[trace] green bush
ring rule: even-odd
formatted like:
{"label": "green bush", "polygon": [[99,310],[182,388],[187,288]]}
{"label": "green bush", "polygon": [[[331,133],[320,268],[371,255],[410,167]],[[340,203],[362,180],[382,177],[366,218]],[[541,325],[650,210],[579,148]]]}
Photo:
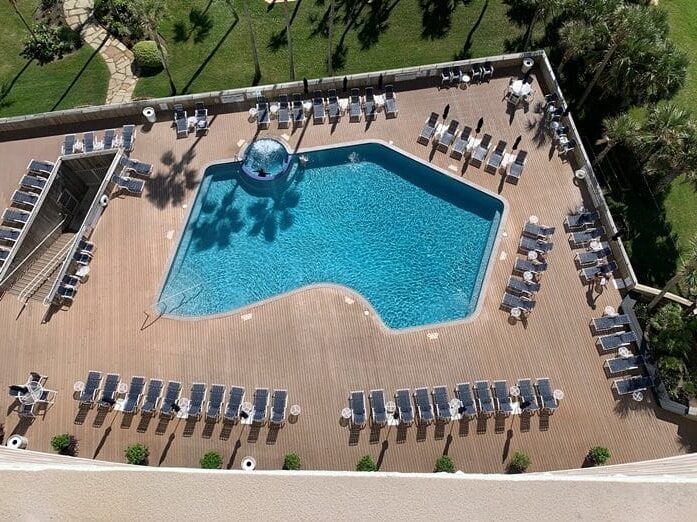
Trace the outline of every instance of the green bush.
{"label": "green bush", "polygon": [[206,469],[222,469],[222,457],[219,452],[214,451],[210,451],[205,454],[200,460],[200,464],[201,468]]}
{"label": "green bush", "polygon": [[76,456],[78,448],[78,440],[73,436],[67,433],[64,434],[56,435],[51,440],[51,445],[54,450],[55,451],[62,455]]}
{"label": "green bush", "polygon": [[142,39],[145,34],[145,29],[143,24],[137,14],[133,0],[95,0],[94,5],[94,16],[112,35],[130,47],[136,42]]}
{"label": "green bush", "polygon": [[41,8],[42,11],[45,12],[49,11],[55,7],[58,2],[58,0],[41,0],[40,4]]}
{"label": "green bush", "polygon": [[683,307],[676,303],[670,303],[660,308],[649,321],[649,338],[653,350],[660,355],[670,355],[677,357],[684,358],[691,349],[693,338],[694,322],[685,316]]}
{"label": "green bush", "polygon": [[434,472],[439,473],[439,472],[454,473],[455,469],[452,459],[447,455],[443,455],[438,458],[435,465]]}
{"label": "green bush", "polygon": [[157,69],[162,68],[163,64],[155,42],[150,40],[144,40],[135,44],[132,49],[136,64],[143,69]]}
{"label": "green bush", "polygon": [[524,473],[531,464],[531,459],[526,453],[522,452],[515,452],[512,457],[509,463],[508,468],[508,473]]}
{"label": "green bush", "polygon": [[285,455],[283,467],[284,470],[299,470],[301,467],[301,461],[299,456],[295,453],[289,453]]}
{"label": "green bush", "polygon": [[44,65],[62,57],[73,48],[70,41],[64,41],[61,27],[40,23],[35,26],[34,31],[34,37],[30,36],[24,43],[24,46],[20,54],[28,60],[37,60],[40,65]]}
{"label": "green bush", "polygon": [[125,455],[126,459],[129,464],[140,465],[147,465],[148,461],[149,452],[149,448],[140,443],[136,443],[127,447],[125,451]]}
{"label": "green bush", "polygon": [[371,457],[365,454],[358,462],[356,466],[356,471],[360,471],[373,472],[378,470],[377,466]]}
{"label": "green bush", "polygon": [[603,465],[610,459],[611,455],[608,449],[604,447],[597,446],[590,449],[588,455],[588,459],[591,464],[595,466],[599,466]]}

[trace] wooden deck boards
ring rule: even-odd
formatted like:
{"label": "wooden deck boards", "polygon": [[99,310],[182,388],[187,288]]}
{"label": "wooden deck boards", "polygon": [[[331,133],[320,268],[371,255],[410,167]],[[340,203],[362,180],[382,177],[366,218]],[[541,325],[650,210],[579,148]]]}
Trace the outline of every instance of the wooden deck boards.
{"label": "wooden deck boards", "polygon": [[[366,302],[349,290],[321,288],[304,291],[252,308],[248,321],[240,313],[204,321],[184,321],[148,316],[197,187],[201,169],[206,163],[235,156],[242,140],[250,141],[258,134],[245,113],[214,115],[209,136],[177,140],[168,121],[138,131],[133,157],[155,164],[154,178],[141,199],[126,197],[112,200],[93,237],[97,247],[89,282],[81,287],[73,307],[41,325],[44,307],[32,302],[24,310],[11,295],[0,301],[2,364],[0,368],[0,384],[21,383],[31,369],[50,375],[47,386],[59,392],[57,403],[29,426],[9,410],[11,399],[4,397],[6,433],[25,432],[32,449],[50,451],[49,438],[67,430],[80,438],[80,456],[122,461],[125,445],[139,441],[151,447],[150,465],[195,466],[206,450],[221,450],[226,464],[237,469],[243,456],[254,455],[261,468],[280,468],[285,452],[297,451],[307,469],[352,469],[361,455],[371,454],[385,471],[429,471],[440,454],[448,452],[458,468],[472,472],[501,472],[506,456],[522,449],[532,456],[534,471],[579,467],[589,446],[609,446],[613,464],[669,456],[696,449],[697,429],[690,422],[656,409],[650,393],[642,404],[614,398],[587,323],[608,305],[618,306],[621,295],[612,286],[591,303],[577,273],[562,224],[566,213],[583,202],[583,191],[574,182],[572,169],[551,152],[550,143],[536,143],[538,113],[518,111],[511,120],[501,100],[508,78],[464,90],[428,88],[398,93],[399,118],[372,122],[309,125],[289,136],[292,146],[306,147],[367,139],[384,139],[443,168],[457,166],[457,173],[476,184],[502,194],[510,206],[480,312],[475,320],[404,333],[387,332],[373,315],[365,315]],[[74,423],[79,411],[72,397],[73,382],[84,379],[89,369],[120,373],[125,382],[133,375],[181,380],[186,398],[192,382],[244,385],[250,398],[255,386],[288,388],[290,404],[301,404],[302,416],[277,432],[235,426],[228,434],[218,425],[149,422],[112,413],[100,420],[92,409],[81,424]],[[371,441],[370,427],[357,434],[340,425],[339,415],[352,389],[384,388],[389,396],[400,387],[447,385],[451,395],[456,383],[464,381],[545,377],[567,396],[552,418],[489,420],[435,427],[384,430]],[[474,128],[483,116],[484,131],[511,144],[522,135],[519,148],[531,152],[520,184],[500,184],[501,178],[448,157],[416,143],[416,137],[430,111],[440,112],[450,103],[450,117]],[[520,230],[531,213],[558,229],[536,309],[527,323],[511,324],[499,304],[514,262]],[[59,154],[60,135],[0,144],[0,202],[7,203],[30,157],[53,159]],[[291,133],[272,126],[267,135]],[[346,294],[356,299],[352,305],[343,300]]]}

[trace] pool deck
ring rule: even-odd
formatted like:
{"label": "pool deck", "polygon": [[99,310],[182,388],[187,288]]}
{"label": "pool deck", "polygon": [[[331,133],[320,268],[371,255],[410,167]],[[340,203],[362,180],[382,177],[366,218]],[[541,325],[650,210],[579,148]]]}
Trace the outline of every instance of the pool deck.
{"label": "pool deck", "polygon": [[[124,197],[112,200],[92,237],[97,246],[89,281],[81,287],[73,306],[40,324],[46,308],[33,301],[24,308],[9,294],[0,301],[1,385],[22,384],[32,369],[50,376],[46,386],[59,392],[55,405],[30,424],[11,411],[12,400],[4,395],[5,433],[25,433],[32,449],[50,451],[49,437],[66,431],[78,436],[81,456],[122,462],[124,447],[138,441],[150,447],[150,465],[197,466],[199,458],[209,450],[221,451],[226,466],[238,468],[243,457],[253,455],[261,469],[279,469],[286,452],[297,451],[306,469],[352,469],[363,454],[371,454],[384,471],[430,471],[437,457],[446,451],[458,467],[469,472],[502,472],[507,455],[521,449],[531,455],[534,471],[580,467],[589,446],[608,446],[614,464],[680,454],[697,449],[697,424],[657,409],[649,392],[643,403],[615,399],[589,327],[590,318],[600,316],[606,305],[618,306],[621,294],[611,286],[592,300],[581,282],[562,226],[565,215],[584,201],[584,193],[574,182],[572,169],[553,153],[549,141],[536,142],[538,113],[519,110],[511,121],[502,98],[508,76],[464,90],[429,87],[398,93],[399,118],[372,122],[308,125],[292,134],[275,126],[258,134],[247,113],[213,114],[210,135],[177,140],[169,121],[139,130],[132,157],[155,164],[154,173],[142,198]],[[474,320],[403,333],[387,332],[360,297],[348,290],[326,287],[299,292],[229,316],[197,322],[154,317],[152,307],[196,191],[202,165],[236,155],[242,145],[259,135],[287,135],[292,147],[309,147],[367,139],[382,139],[490,191],[499,192],[510,203],[479,314]],[[250,399],[255,386],[289,389],[289,403],[302,405],[300,418],[278,430],[237,425],[230,430],[203,422],[145,420],[139,415],[81,413],[72,397],[74,381],[84,380],[89,370],[120,373],[126,383],[134,375],[182,381],[186,398],[192,382],[245,386]],[[398,388],[445,385],[452,391],[456,382],[507,379],[509,386],[522,378],[548,377],[566,396],[554,416],[479,420],[440,427],[351,431],[339,423],[350,390],[384,388],[389,396]],[[530,153],[519,185],[501,184],[501,176],[456,161],[415,141],[430,111],[440,112],[450,103],[450,117],[474,128],[483,116],[483,131],[511,145],[520,134],[520,148]],[[512,323],[499,305],[514,262],[521,229],[531,213],[558,229],[535,309],[527,322]],[[0,143],[0,203],[6,205],[30,158],[56,159],[63,135]]]}

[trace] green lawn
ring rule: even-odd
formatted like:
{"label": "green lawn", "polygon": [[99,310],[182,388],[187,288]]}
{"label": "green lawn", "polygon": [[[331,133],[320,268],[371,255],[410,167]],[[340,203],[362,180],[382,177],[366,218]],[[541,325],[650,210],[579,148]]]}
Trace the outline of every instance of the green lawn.
{"label": "green lawn", "polygon": [[[518,36],[522,30],[511,25],[506,15],[506,6],[499,0],[473,0],[466,5],[458,0],[451,16],[432,15],[425,18],[432,27],[424,27],[424,15],[419,0],[387,0],[371,4],[347,1],[342,3],[360,10],[356,16],[346,17],[345,8],[337,8],[333,33],[335,48],[342,42],[345,51],[335,65],[335,75],[431,63],[449,60],[462,53],[469,33],[475,27],[464,56],[485,56],[504,52],[504,39]],[[232,14],[223,2],[203,0],[169,0],[169,13],[160,30],[166,40],[171,68],[178,94],[248,86],[253,81],[253,63],[248,29],[238,1],[240,20],[235,24]],[[287,4],[291,12],[297,9],[292,25],[296,79],[326,76],[327,40],[320,23],[328,9],[329,1],[303,0]],[[267,4],[259,0],[249,0],[249,7],[253,17],[262,71],[261,84],[289,81],[288,56],[285,44],[281,42],[285,26],[283,6],[279,4],[267,11]],[[164,73],[140,79],[136,89],[136,96],[165,96],[170,94],[168,82]],[[212,25],[209,31],[196,41],[196,31],[191,32],[190,14],[193,9],[201,10],[205,12]],[[371,5],[384,5],[382,15],[373,11]],[[444,35],[437,34],[440,28],[445,28]],[[474,27],[481,14],[481,23]]]}
{"label": "green lawn", "polygon": [[[0,46],[3,50],[3,57],[0,61],[0,86],[10,91],[0,100],[0,117],[70,108],[83,105],[102,104],[105,100],[109,77],[108,70],[100,55],[94,55],[94,51],[87,45],[60,60],[41,67],[35,61],[27,66],[27,61],[19,55],[23,42],[27,35],[27,31],[8,2],[0,1],[0,17],[3,29],[0,33]],[[38,0],[19,0],[18,4],[27,21],[31,20],[35,9],[38,4]]]}

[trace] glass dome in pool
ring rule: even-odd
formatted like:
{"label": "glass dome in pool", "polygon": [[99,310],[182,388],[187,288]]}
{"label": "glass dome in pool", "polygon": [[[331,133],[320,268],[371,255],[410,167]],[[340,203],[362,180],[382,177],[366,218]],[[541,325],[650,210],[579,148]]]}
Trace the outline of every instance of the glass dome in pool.
{"label": "glass dome in pool", "polygon": [[250,177],[257,180],[273,180],[285,173],[288,168],[291,159],[291,155],[284,143],[276,139],[270,138],[262,138],[251,143],[245,152],[244,159],[242,163],[242,169],[245,174]]}

